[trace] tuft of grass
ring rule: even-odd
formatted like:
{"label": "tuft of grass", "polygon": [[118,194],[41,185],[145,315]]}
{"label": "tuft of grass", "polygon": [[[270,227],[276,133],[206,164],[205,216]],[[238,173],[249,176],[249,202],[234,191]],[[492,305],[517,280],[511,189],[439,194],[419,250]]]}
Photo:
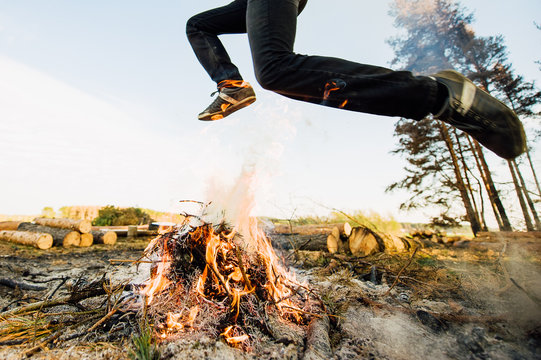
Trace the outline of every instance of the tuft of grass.
{"label": "tuft of grass", "polygon": [[401,224],[390,215],[382,215],[374,211],[365,211],[357,210],[348,212],[336,211],[332,211],[326,216],[309,215],[292,217],[291,219],[284,219],[268,218],[275,224],[281,224],[293,226],[310,225],[332,224],[348,222],[352,227],[363,225],[377,231],[388,233],[399,233],[401,230]]}
{"label": "tuft of grass", "polygon": [[431,267],[433,268],[438,267],[439,264],[437,260],[433,257],[429,255],[422,255],[417,258],[416,262],[419,266],[424,267]]}
{"label": "tuft of grass", "polygon": [[155,343],[152,330],[146,321],[140,325],[139,330],[139,334],[133,335],[131,339],[132,343],[132,348],[129,352],[129,358],[133,360],[159,360],[161,355],[159,350]]}

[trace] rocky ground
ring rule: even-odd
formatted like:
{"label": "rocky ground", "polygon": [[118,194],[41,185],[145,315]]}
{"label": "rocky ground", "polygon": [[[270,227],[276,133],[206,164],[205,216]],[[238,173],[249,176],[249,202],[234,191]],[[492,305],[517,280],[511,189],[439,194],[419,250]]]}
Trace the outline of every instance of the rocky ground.
{"label": "rocky ground", "polygon": [[[254,345],[250,353],[229,347],[222,339],[195,335],[170,341],[158,342],[157,346],[162,358],[185,359],[300,359],[412,359],[425,358],[448,359],[541,359],[541,259],[539,253],[518,242],[459,247],[442,244],[423,245],[415,252],[381,253],[367,257],[353,257],[345,254],[331,255],[324,251],[308,251],[291,248],[280,253],[296,274],[297,278],[316,291],[326,307],[327,315],[302,328],[277,323],[273,339],[266,336],[253,340]],[[122,237],[115,247],[99,245],[88,248],[37,250],[0,241],[0,311],[4,313],[18,306],[42,300],[47,296],[58,297],[67,294],[66,284],[80,278],[100,278],[105,274],[114,283],[140,283],[148,274],[148,267],[137,267],[127,262],[111,263],[111,259],[129,260],[139,258],[149,239],[128,240]],[[52,342],[31,355],[39,359],[127,359],[132,345],[132,331],[118,331],[116,336],[97,336],[89,333],[70,340]],[[4,341],[0,343],[0,359],[18,359],[35,344],[20,344]],[[315,233],[297,227],[294,234],[273,234],[275,244],[306,243]],[[98,299],[80,305],[87,310],[98,305]],[[0,336],[5,329],[8,319],[0,323]],[[62,311],[51,307],[48,311]]]}

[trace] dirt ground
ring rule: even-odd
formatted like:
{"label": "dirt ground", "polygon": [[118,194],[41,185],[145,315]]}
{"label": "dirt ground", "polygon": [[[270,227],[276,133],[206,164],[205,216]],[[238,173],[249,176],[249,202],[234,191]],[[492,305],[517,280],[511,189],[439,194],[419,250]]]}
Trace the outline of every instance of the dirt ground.
{"label": "dirt ground", "polygon": [[[249,353],[229,347],[223,340],[209,337],[191,337],[157,343],[162,358],[173,359],[365,359],[530,359],[541,358],[541,255],[523,244],[501,243],[488,246],[465,244],[461,247],[436,244],[419,248],[417,252],[383,253],[361,258],[344,255],[331,255],[323,251],[287,250],[279,253],[296,274],[297,279],[315,290],[325,305],[327,316],[313,321],[307,328],[284,332],[273,339],[265,338],[252,340],[262,342]],[[132,239],[121,238],[115,246],[96,245],[89,248],[55,248],[43,251],[0,241],[0,279],[10,279],[19,283],[43,287],[35,290],[14,288],[0,282],[0,312],[4,313],[18,306],[43,300],[48,296],[57,297],[67,293],[66,284],[81,278],[90,279],[105,276],[112,282],[140,284],[149,274],[148,266],[135,267],[128,262],[111,263],[111,259],[136,260],[150,239],[146,238]],[[116,336],[105,337],[88,334],[69,340],[52,342],[31,356],[37,359],[126,359],[133,347],[130,331],[118,331]],[[0,341],[0,359],[20,359],[34,343],[18,344]],[[309,241],[314,232],[296,228],[297,242]],[[276,243],[286,243],[291,235],[273,234]],[[81,305],[80,311],[88,310],[97,305],[90,302]]]}

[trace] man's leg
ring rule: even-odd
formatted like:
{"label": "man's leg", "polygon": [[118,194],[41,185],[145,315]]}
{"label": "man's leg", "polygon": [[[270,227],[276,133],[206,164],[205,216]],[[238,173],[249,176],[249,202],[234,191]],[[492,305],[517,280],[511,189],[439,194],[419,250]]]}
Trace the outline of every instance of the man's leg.
{"label": "man's leg", "polygon": [[222,34],[231,34],[246,33],[246,12],[247,0],[237,0],[225,6],[207,11],[194,16],[188,20],[186,27],[186,31],[188,39],[198,59],[213,81],[217,83],[226,80],[242,80],[239,70],[232,62],[228,54],[218,36]]}
{"label": "man's leg", "polygon": [[330,57],[298,55],[292,51],[295,39],[298,8],[299,0],[248,0],[247,19],[247,28],[254,64],[256,76],[261,85],[265,88],[295,99],[361,112],[418,119],[425,117],[435,105],[438,86],[435,81],[427,77],[417,77],[406,71],[397,72],[385,68],[357,63]]}
{"label": "man's leg", "polygon": [[253,103],[256,99],[255,94],[249,83],[243,81],[238,69],[232,62],[218,36],[222,34],[237,34],[246,32],[246,14],[247,0],[236,0],[225,6],[204,12],[193,17],[188,20],[186,30],[189,41],[198,59],[213,80],[217,83],[218,91],[218,96],[205,110],[198,115],[199,120],[209,121],[220,119],[240,109]]}
{"label": "man's leg", "polygon": [[391,116],[398,116],[419,120],[430,114],[437,114],[440,119],[468,133],[499,156],[510,159],[519,155],[525,150],[525,137],[523,128],[517,116],[505,105],[481,90],[460,74],[449,71],[440,72],[432,77],[416,76],[406,71],[394,71],[380,67],[356,63],[337,58],[301,55],[293,53],[299,0],[247,0],[247,30],[257,79],[263,87],[294,99],[361,112]]}

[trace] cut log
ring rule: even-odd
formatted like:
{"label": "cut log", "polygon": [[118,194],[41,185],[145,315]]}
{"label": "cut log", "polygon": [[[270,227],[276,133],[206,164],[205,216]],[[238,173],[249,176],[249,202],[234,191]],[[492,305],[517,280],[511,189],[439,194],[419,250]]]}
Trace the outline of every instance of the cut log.
{"label": "cut log", "polygon": [[391,240],[392,240],[397,251],[405,251],[409,250],[411,246],[410,245],[408,241],[398,236],[394,235],[390,235]]}
{"label": "cut log", "polygon": [[92,231],[91,234],[93,235],[95,244],[100,244],[113,245],[115,244],[117,240],[117,236],[116,232],[112,231]]}
{"label": "cut log", "polygon": [[343,240],[347,241],[351,235],[353,229],[350,224],[346,222],[347,223],[341,224],[338,227],[338,228],[340,232],[340,236],[342,239]]}
{"label": "cut log", "polygon": [[3,240],[11,242],[35,247],[39,249],[49,249],[53,244],[53,239],[50,234],[42,233],[36,233],[23,231],[5,230],[0,230],[0,240]]}
{"label": "cut log", "polygon": [[77,220],[62,218],[58,219],[42,218],[37,218],[33,220],[35,223],[40,225],[58,228],[67,229],[78,231],[81,233],[89,233],[91,230],[91,222],[88,220]]}
{"label": "cut log", "polygon": [[271,237],[271,242],[273,246],[278,249],[285,250],[297,250],[320,251],[328,251],[327,242],[327,234],[323,233],[324,234],[304,235],[288,235],[284,234]]}
{"label": "cut log", "polygon": [[389,235],[385,234],[379,234],[384,245],[384,250],[387,252],[397,251],[394,240]]}
{"label": "cut log", "polygon": [[17,230],[18,226],[21,222],[19,221],[2,221],[4,222],[0,222],[0,230]]}
{"label": "cut log", "polygon": [[333,228],[330,235],[327,238],[327,248],[330,253],[344,253],[345,249],[344,243],[347,242],[347,237],[345,237],[344,229],[344,225],[340,225]]}
{"label": "cut log", "polygon": [[324,316],[325,317],[313,319],[308,326],[306,344],[306,349],[302,360],[324,360],[332,358],[332,354],[333,356],[329,334],[330,330],[330,321],[328,317]]}
{"label": "cut log", "polygon": [[46,233],[51,235],[53,239],[53,245],[66,247],[73,246],[79,246],[81,239],[81,235],[77,231],[73,231],[68,229],[64,229],[45,226],[34,224],[27,222],[23,222],[18,226],[18,231],[26,231],[34,233]]}
{"label": "cut log", "polygon": [[375,235],[368,228],[362,227],[354,227],[348,243],[350,251],[354,255],[367,256],[384,250]]}
{"label": "cut log", "polygon": [[328,235],[327,240],[327,248],[329,252],[329,253],[333,254],[337,252],[338,252],[339,242],[341,242],[342,241],[338,238],[332,233]]}
{"label": "cut log", "polygon": [[88,247],[92,245],[93,243],[93,235],[90,233],[85,233],[80,235],[81,238],[79,246],[82,247]]}

